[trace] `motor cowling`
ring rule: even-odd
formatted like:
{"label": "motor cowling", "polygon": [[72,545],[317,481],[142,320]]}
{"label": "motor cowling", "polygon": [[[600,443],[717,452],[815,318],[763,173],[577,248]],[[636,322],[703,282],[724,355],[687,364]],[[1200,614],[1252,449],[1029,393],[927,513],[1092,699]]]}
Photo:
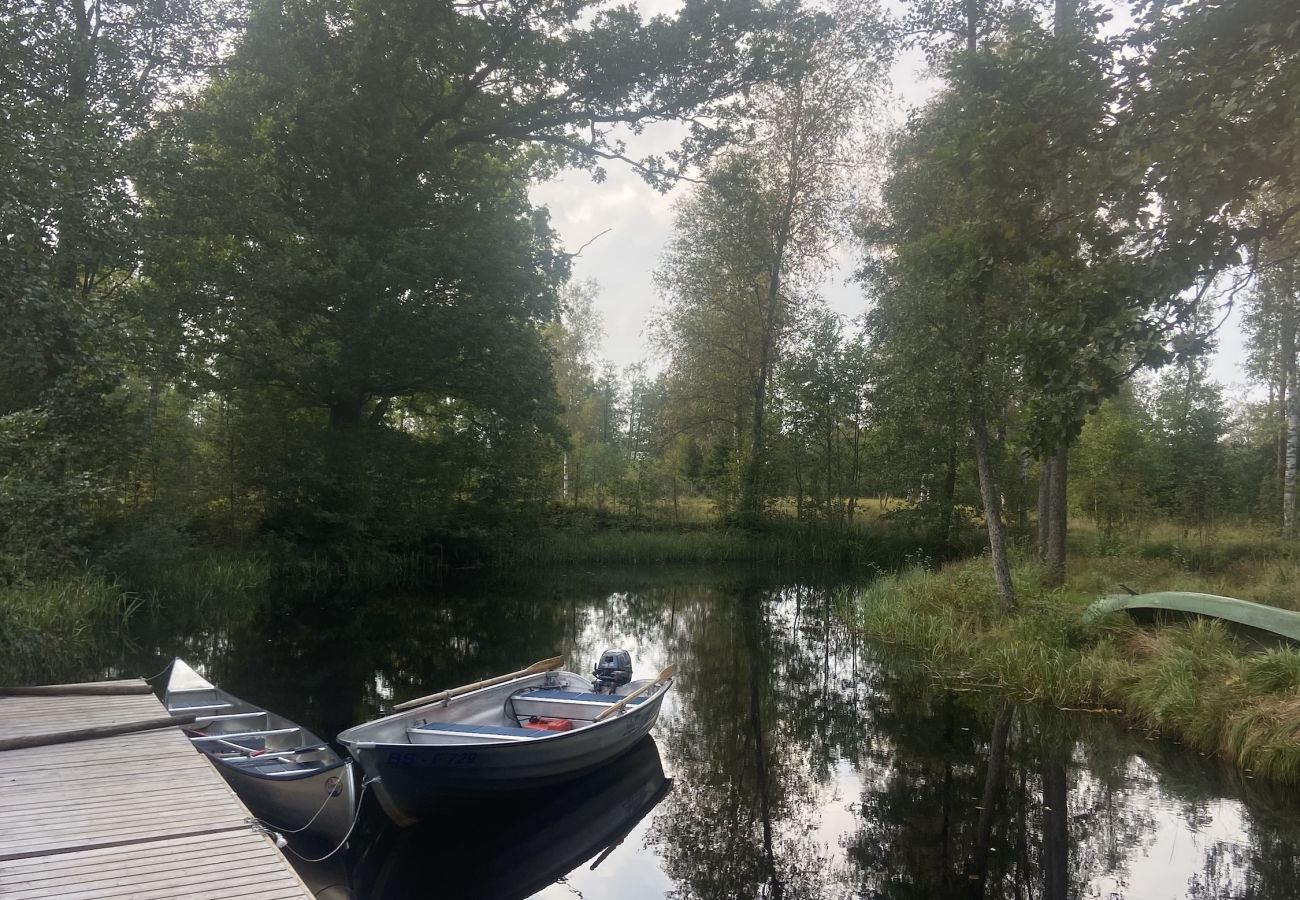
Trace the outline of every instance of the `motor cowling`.
{"label": "motor cowling", "polygon": [[603,652],[593,671],[595,691],[603,693],[613,693],[617,687],[629,683],[632,677],[632,666],[630,654],[627,650],[613,649]]}

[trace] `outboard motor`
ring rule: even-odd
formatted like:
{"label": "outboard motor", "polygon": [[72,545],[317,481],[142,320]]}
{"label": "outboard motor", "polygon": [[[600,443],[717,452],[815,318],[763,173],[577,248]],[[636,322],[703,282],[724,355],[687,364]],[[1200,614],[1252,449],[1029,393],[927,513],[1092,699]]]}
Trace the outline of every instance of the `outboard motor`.
{"label": "outboard motor", "polygon": [[594,690],[598,693],[614,693],[617,687],[629,683],[632,676],[632,666],[630,654],[625,650],[607,650],[603,652],[593,672],[594,678]]}

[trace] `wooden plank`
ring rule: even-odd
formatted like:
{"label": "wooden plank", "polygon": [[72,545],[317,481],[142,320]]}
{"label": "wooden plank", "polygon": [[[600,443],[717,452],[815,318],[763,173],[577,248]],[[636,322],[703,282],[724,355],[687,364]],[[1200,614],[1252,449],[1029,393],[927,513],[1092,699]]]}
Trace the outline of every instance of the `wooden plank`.
{"label": "wooden plank", "polygon": [[[220,866],[171,857],[165,866],[149,870],[118,866],[88,872],[77,871],[75,889],[64,884],[60,889],[60,897],[66,900],[107,897],[125,893],[138,898],[162,888],[170,891],[172,896],[188,892],[207,879],[220,882],[224,888],[242,882],[257,884],[272,880],[280,873],[279,861],[267,857],[259,858],[255,863],[236,857],[232,860],[223,860]],[[52,882],[30,882],[22,888],[7,892],[5,896],[11,900],[31,900],[48,895],[56,885]]]}
{"label": "wooden plank", "polygon": [[27,686],[0,686],[0,696],[99,696],[152,694],[153,690],[148,683],[141,679],[132,681],[81,683]]}
{"label": "wooden plank", "polygon": [[[131,856],[134,852],[128,847],[115,846],[98,848],[44,859],[17,860],[0,863],[0,871],[21,874],[84,866],[100,866],[116,857]],[[246,844],[250,832],[242,829],[207,835],[200,838],[189,837],[171,838],[150,842],[150,855],[163,859],[169,854],[187,855],[195,840],[201,840],[206,848],[223,852],[231,848],[238,848]]]}
{"label": "wooden plank", "polygon": [[[6,871],[7,877],[15,883],[19,881],[29,887],[62,880],[74,875],[81,881],[93,880],[106,870],[100,859],[82,859],[83,854],[77,854],[78,858],[67,864],[55,867],[50,863],[57,858],[44,857],[34,860],[19,860],[14,863],[36,862],[31,868],[14,868]],[[135,873],[141,876],[156,872],[175,871],[178,860],[186,859],[186,851],[170,848],[160,847],[145,858],[134,852],[117,866],[117,871]],[[202,863],[191,863],[191,871],[210,866],[216,867],[220,870],[247,860],[244,846],[225,846],[215,843],[215,839],[226,836],[225,834],[212,835],[214,843],[208,846]]]}
{"label": "wooden plank", "polygon": [[[117,809],[132,805],[149,806],[156,809],[158,804],[164,802],[175,789],[169,787],[151,791],[134,792],[124,797],[105,792],[83,800],[62,794],[49,794],[47,800],[27,802],[28,798],[24,797],[22,802],[0,808],[0,823],[8,821],[29,822],[45,810],[51,816],[66,813],[94,816],[100,808]],[[190,796],[191,800],[220,802],[225,796],[216,786],[200,785],[194,787]]]}
{"label": "wooden plank", "polygon": [[[81,900],[85,898],[161,900],[182,896],[219,896],[233,900],[302,900],[312,895],[267,836],[252,832],[246,821],[250,814],[214,767],[175,726],[157,730],[89,739],[81,742],[0,751],[0,897],[10,900]],[[129,696],[0,697],[0,733],[11,737],[52,728],[111,726],[166,712],[156,697]]]}
{"label": "wooden plank", "polygon": [[[151,900],[188,896],[283,898],[307,898],[311,896],[299,877],[265,837],[246,830],[200,838],[174,838],[126,847],[92,849],[48,858],[39,861],[0,862],[0,894],[10,900],[82,900],[123,897]],[[219,894],[206,892],[219,886]]]}
{"label": "wooden plank", "polygon": [[88,726],[106,725],[159,716],[166,712],[165,707],[152,695],[91,698],[38,698],[20,697],[0,698],[0,738],[11,738],[54,730],[67,730]]}

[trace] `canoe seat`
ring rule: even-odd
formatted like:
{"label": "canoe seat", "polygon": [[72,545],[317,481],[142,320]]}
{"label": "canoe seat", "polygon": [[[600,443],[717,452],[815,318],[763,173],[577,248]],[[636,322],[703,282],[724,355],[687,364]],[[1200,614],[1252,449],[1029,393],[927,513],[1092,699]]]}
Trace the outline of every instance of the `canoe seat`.
{"label": "canoe seat", "polygon": [[203,720],[203,727],[209,727],[213,724],[220,722],[261,718],[265,722],[268,713],[264,710],[254,710],[245,712],[225,714],[216,714],[199,716],[198,718]]}
{"label": "canoe seat", "polygon": [[301,729],[297,727],[274,729],[256,730],[200,735],[190,737],[191,742],[226,741],[294,734],[300,733]]}
{"label": "canoe seat", "polygon": [[[516,699],[594,703],[605,705],[610,705],[622,699],[620,695],[554,690],[548,690],[542,689],[518,695]],[[641,695],[632,699],[627,705],[637,705],[646,699],[646,695]]]}
{"label": "canoe seat", "polygon": [[230,708],[234,705],[227,702],[215,702],[217,703],[185,704],[173,704],[168,706],[169,712],[176,713],[188,713],[192,712],[197,713]]}
{"label": "canoe seat", "polygon": [[439,722],[427,722],[408,729],[408,738],[413,743],[440,743],[439,738],[460,738],[463,742],[494,741],[514,741],[535,739],[548,733],[534,729],[483,724],[474,724]]}

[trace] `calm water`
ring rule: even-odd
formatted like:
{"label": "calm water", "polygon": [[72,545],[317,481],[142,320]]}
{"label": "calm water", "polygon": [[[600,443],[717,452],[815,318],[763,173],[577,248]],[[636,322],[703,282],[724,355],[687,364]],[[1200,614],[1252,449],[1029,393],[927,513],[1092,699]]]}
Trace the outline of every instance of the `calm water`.
{"label": "calm water", "polygon": [[148,675],[174,654],[185,656],[230,691],[290,716],[326,736],[378,713],[381,704],[499,673],[562,652],[573,670],[587,671],[605,647],[630,649],[639,678],[676,662],[680,674],[651,740],[609,769],[561,789],[461,810],[413,830],[391,829],[369,798],[344,868],[325,875],[349,884],[355,898],[407,897],[678,898],[998,897],[1015,898],[1293,898],[1300,894],[1300,801],[1166,743],[1145,741],[1099,716],[1012,707],[983,696],[930,691],[924,676],[853,637],[842,616],[851,585],[705,569],[643,570],[549,575],[521,583],[453,589],[422,597],[285,599],[219,624],[141,622],[133,644],[111,653],[114,664]]}

